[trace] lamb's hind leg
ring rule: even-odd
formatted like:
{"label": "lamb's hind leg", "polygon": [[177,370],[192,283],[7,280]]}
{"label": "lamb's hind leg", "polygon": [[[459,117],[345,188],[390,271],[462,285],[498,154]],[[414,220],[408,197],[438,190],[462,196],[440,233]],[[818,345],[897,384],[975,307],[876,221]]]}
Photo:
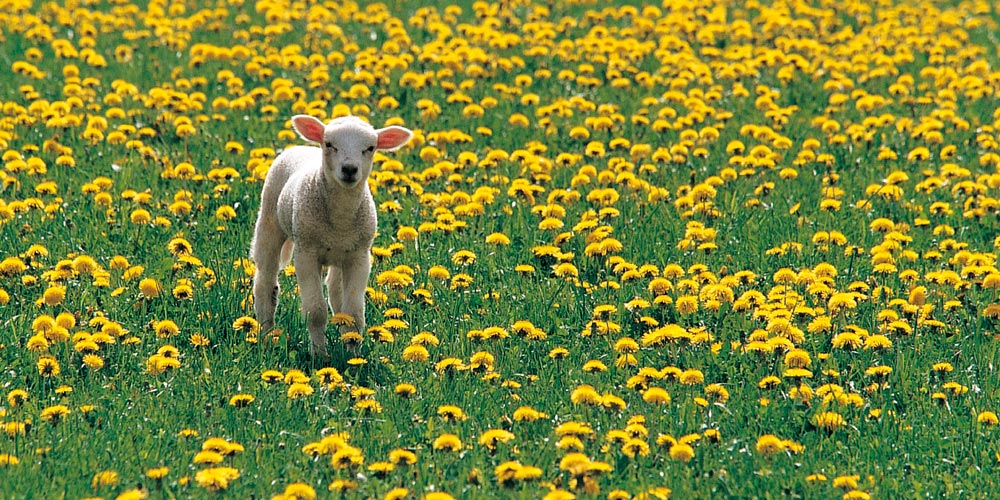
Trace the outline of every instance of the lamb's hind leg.
{"label": "lamb's hind leg", "polygon": [[255,315],[263,333],[274,328],[274,315],[277,303],[278,288],[277,278],[281,263],[280,254],[285,241],[283,236],[277,228],[271,229],[259,224],[254,239],[251,255],[255,263],[256,269],[253,282],[253,295]]}
{"label": "lamb's hind leg", "polygon": [[[339,267],[331,266],[326,277],[327,290],[329,297],[329,301],[331,308],[334,313],[347,313],[347,306],[344,301],[345,285],[343,272]],[[351,353],[356,353],[363,338],[355,336],[344,336],[348,333],[358,331],[357,320],[352,317],[352,323],[348,324],[339,323],[339,332],[341,335],[341,340]],[[363,311],[362,313],[362,321],[361,332],[364,331]]]}
{"label": "lamb's hind leg", "polygon": [[330,358],[326,346],[326,337],[325,332],[329,317],[327,305],[323,298],[321,269],[318,258],[313,255],[303,255],[296,250],[295,260],[296,264],[296,274],[302,305],[302,312],[309,332],[311,345],[310,352],[315,356],[325,359]]}

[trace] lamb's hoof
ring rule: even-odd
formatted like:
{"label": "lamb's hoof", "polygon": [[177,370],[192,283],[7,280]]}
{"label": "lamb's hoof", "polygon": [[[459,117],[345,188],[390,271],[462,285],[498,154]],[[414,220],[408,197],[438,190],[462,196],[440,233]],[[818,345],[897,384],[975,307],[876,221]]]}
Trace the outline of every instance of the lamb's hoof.
{"label": "lamb's hoof", "polygon": [[283,330],[279,329],[272,329],[265,334],[264,337],[266,340],[273,344],[276,344],[280,342],[282,334],[283,334]]}
{"label": "lamb's hoof", "polygon": [[258,327],[258,332],[260,333],[269,332],[275,330],[275,324],[273,318],[269,319],[259,320]]}
{"label": "lamb's hoof", "polygon": [[329,361],[331,358],[329,352],[325,346],[319,347],[315,346],[311,346],[310,353],[313,359],[324,362]]}
{"label": "lamb's hoof", "polygon": [[361,343],[353,343],[351,344],[345,344],[347,352],[350,356],[355,357],[359,355],[361,351]]}

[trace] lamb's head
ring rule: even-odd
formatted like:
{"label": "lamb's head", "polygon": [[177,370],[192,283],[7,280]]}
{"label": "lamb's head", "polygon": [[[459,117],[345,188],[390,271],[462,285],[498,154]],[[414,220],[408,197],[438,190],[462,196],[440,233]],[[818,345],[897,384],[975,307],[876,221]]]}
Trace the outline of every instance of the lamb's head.
{"label": "lamb's head", "polygon": [[293,128],[305,139],[319,144],[323,152],[323,163],[324,173],[341,185],[347,188],[357,187],[367,180],[372,168],[373,157],[376,150],[394,150],[406,144],[413,134],[410,130],[399,126],[393,126],[377,129],[358,117],[350,116],[336,118],[325,124],[314,117],[303,115],[297,115],[292,118]]}

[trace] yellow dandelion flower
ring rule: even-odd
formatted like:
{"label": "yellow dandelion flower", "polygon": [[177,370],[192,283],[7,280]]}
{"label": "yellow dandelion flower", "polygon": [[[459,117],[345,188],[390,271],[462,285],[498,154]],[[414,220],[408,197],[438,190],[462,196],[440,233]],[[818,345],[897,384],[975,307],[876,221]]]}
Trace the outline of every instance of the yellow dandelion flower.
{"label": "yellow dandelion flower", "polygon": [[199,452],[193,457],[192,462],[199,465],[212,464],[216,464],[221,462],[225,459],[222,454],[211,450],[204,450]]}
{"label": "yellow dandelion flower", "polygon": [[139,284],[139,289],[143,296],[148,299],[156,298],[159,295],[162,288],[158,281],[152,278],[143,278]]}
{"label": "yellow dandelion flower", "polygon": [[669,393],[664,389],[657,387],[651,387],[642,393],[643,400],[647,403],[652,404],[669,404],[671,400]]}
{"label": "yellow dandelion flower", "polygon": [[93,370],[99,370],[104,367],[105,363],[103,359],[99,356],[94,354],[87,354],[83,357],[82,361],[84,365]]}
{"label": "yellow dandelion flower", "polygon": [[579,274],[577,267],[571,263],[567,262],[563,262],[553,267],[553,273],[556,277],[563,278],[577,278]]}
{"label": "yellow dandelion flower", "polygon": [[115,471],[105,470],[96,473],[92,479],[91,487],[95,490],[104,486],[116,486],[119,482],[119,474]]}
{"label": "yellow dandelion flower", "polygon": [[835,412],[829,411],[821,412],[813,416],[812,423],[818,428],[829,432],[833,432],[846,426],[846,421],[843,416]]}
{"label": "yellow dandelion flower", "polygon": [[208,337],[200,333],[196,333],[191,335],[188,339],[192,346],[199,347],[204,347],[210,345],[211,341]]}
{"label": "yellow dandelion flower", "polygon": [[416,393],[416,388],[414,385],[406,383],[400,383],[395,386],[394,391],[399,396],[406,398],[411,396]]}
{"label": "yellow dandelion flower", "polygon": [[977,416],[977,423],[987,426],[994,426],[1000,424],[1000,420],[995,412],[991,411],[981,411]]}
{"label": "yellow dandelion flower", "polygon": [[475,262],[477,257],[475,253],[467,250],[460,250],[452,254],[451,260],[454,264],[459,265],[470,265]]}
{"label": "yellow dandelion flower", "polygon": [[39,375],[46,377],[51,377],[58,376],[61,371],[59,363],[54,357],[48,356],[43,356],[37,361],[36,365]]}
{"label": "yellow dandelion flower", "polygon": [[478,441],[480,445],[485,447],[491,451],[495,451],[498,445],[502,443],[507,443],[515,439],[516,436],[511,432],[503,429],[489,429],[481,434]]}
{"label": "yellow dandelion flower", "polygon": [[755,446],[757,453],[765,457],[769,457],[777,453],[784,451],[786,446],[783,440],[772,434],[767,434],[759,437]]}
{"label": "yellow dandelion flower", "polygon": [[259,323],[254,318],[247,316],[242,316],[233,321],[232,327],[237,333],[241,333],[248,336],[257,335],[260,331]]}
{"label": "yellow dandelion flower", "polygon": [[227,489],[230,483],[239,478],[241,474],[237,469],[229,467],[213,467],[198,471],[195,476],[195,481],[202,487],[212,491],[218,491]]}
{"label": "yellow dandelion flower", "polygon": [[9,392],[7,396],[7,400],[12,407],[19,406],[23,404],[28,400],[29,394],[26,390],[22,389],[14,389]]}
{"label": "yellow dandelion flower", "polygon": [[229,399],[229,405],[239,408],[246,407],[255,400],[254,396],[249,394],[236,394]]}
{"label": "yellow dandelion flower", "polygon": [[280,382],[284,380],[284,375],[280,371],[274,370],[265,370],[261,375],[261,379],[265,382],[272,384]]}
{"label": "yellow dandelion flower", "polygon": [[396,465],[414,465],[417,461],[417,455],[413,451],[400,448],[392,450],[389,454],[389,462]]}
{"label": "yellow dandelion flower", "polygon": [[164,478],[169,472],[169,467],[157,467],[148,469],[144,472],[146,477],[154,480],[160,480]]}
{"label": "yellow dandelion flower", "polygon": [[53,425],[54,425],[61,421],[65,416],[69,414],[71,410],[66,405],[55,405],[44,408],[41,412],[40,416],[41,420],[46,421]]}
{"label": "yellow dandelion flower", "polygon": [[426,362],[429,357],[429,352],[424,346],[417,344],[419,345],[411,345],[405,348],[402,353],[402,358],[407,361],[414,362]]}
{"label": "yellow dandelion flower", "polygon": [[291,399],[298,399],[308,397],[314,393],[314,389],[310,384],[297,382],[289,385],[287,392],[287,396]]}
{"label": "yellow dandelion flower", "polygon": [[43,294],[42,301],[45,305],[54,306],[61,304],[66,297],[66,287],[57,285],[47,288]]}
{"label": "yellow dandelion flower", "polygon": [[704,377],[703,373],[699,370],[695,369],[688,369],[680,373],[678,379],[679,382],[684,385],[694,385],[702,383],[704,381]]}
{"label": "yellow dandelion flower", "polygon": [[179,332],[179,327],[173,320],[154,320],[152,326],[152,327],[158,338],[168,338],[178,334]]}
{"label": "yellow dandelion flower", "polygon": [[431,447],[435,450],[440,450],[454,452],[462,449],[463,445],[462,441],[455,434],[445,434],[438,436],[433,442]]}
{"label": "yellow dandelion flower", "polygon": [[570,397],[571,401],[575,404],[597,405],[601,404],[602,399],[600,393],[592,386],[588,384],[583,384],[574,389],[571,393]]}
{"label": "yellow dandelion flower", "polygon": [[438,406],[437,414],[446,421],[462,421],[467,418],[461,408],[451,405]]}
{"label": "yellow dandelion flower", "polygon": [[669,448],[669,454],[672,459],[682,462],[688,462],[695,456],[694,449],[689,444],[683,443],[676,443]]}
{"label": "yellow dandelion flower", "polygon": [[857,489],[858,485],[858,481],[860,480],[860,475],[844,475],[833,478],[835,479],[832,482],[833,487],[838,488],[849,490]]}

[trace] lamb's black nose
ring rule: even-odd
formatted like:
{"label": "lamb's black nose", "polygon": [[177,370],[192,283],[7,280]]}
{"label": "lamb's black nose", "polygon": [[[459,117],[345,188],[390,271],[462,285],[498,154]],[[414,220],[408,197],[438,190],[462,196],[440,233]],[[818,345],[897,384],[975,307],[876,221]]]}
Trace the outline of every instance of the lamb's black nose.
{"label": "lamb's black nose", "polygon": [[358,172],[358,167],[354,165],[344,165],[340,168],[342,168],[342,172],[344,176],[350,178],[355,176]]}

